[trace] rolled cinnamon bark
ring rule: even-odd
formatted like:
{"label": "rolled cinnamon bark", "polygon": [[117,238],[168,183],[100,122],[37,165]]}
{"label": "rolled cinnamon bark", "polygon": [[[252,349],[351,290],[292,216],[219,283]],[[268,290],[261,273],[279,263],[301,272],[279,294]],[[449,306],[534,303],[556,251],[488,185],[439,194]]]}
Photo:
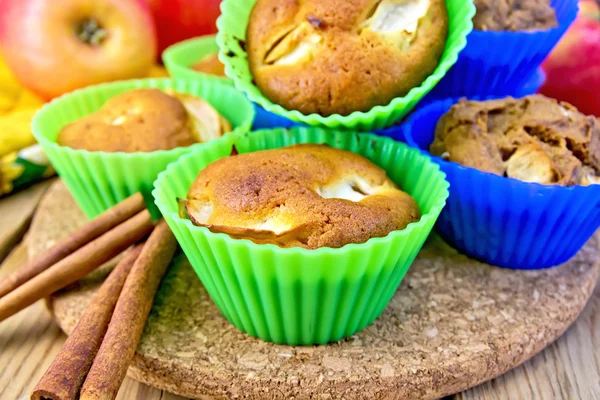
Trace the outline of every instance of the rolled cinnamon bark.
{"label": "rolled cinnamon bark", "polygon": [[91,366],[107,329],[116,304],[127,277],[142,249],[142,245],[137,245],[124,257],[106,279],[94,296],[78,323],[69,336],[54,360],[31,394],[31,400],[74,400],[78,398],[80,389]]}
{"label": "rolled cinnamon bark", "polygon": [[106,334],[81,390],[80,400],[106,400],[115,399],[134,354],[153,303],[154,296],[161,280],[175,252],[177,243],[166,222],[161,220],[147,241],[141,253],[130,272],[118,301]]}
{"label": "rolled cinnamon bark", "polygon": [[0,298],[40,273],[52,266],[86,244],[145,209],[145,205],[143,197],[140,193],[136,194],[124,200],[86,224],[81,228],[64,239],[35,259],[20,268],[12,274],[4,278],[0,283]]}
{"label": "rolled cinnamon bark", "polygon": [[149,212],[145,209],[132,218],[122,223],[70,255],[17,288],[0,299],[0,322],[33,303],[82,278],[92,271],[122,252],[146,236],[153,229],[153,223]]}

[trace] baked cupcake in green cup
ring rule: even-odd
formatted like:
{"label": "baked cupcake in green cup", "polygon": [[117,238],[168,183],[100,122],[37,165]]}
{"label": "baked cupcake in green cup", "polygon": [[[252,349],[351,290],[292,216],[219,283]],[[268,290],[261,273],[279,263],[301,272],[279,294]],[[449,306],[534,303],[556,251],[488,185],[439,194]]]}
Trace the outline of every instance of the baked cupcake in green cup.
{"label": "baked cupcake in green cup", "polygon": [[195,79],[199,77],[205,77],[220,80],[225,83],[233,85],[233,82],[225,76],[224,70],[224,66],[218,58],[218,46],[216,42],[216,35],[207,35],[182,41],[168,47],[162,54],[162,60],[170,75],[176,78],[189,79]]}
{"label": "baked cupcake in green cup", "polygon": [[301,345],[322,344],[339,340],[365,328],[382,313],[429,234],[448,197],[448,184],[437,166],[418,151],[390,139],[373,135],[301,127],[288,130],[278,129],[231,135],[212,142],[172,164],[157,178],[153,193],[156,203],[211,297],[227,319],[239,329],[255,337],[280,344]]}
{"label": "baked cupcake in green cup", "polygon": [[152,184],[158,175],[169,164],[187,153],[204,146],[205,142],[213,138],[249,130],[255,114],[251,103],[230,85],[209,79],[182,80],[168,79],[145,79],[115,82],[87,87],[62,96],[45,105],[35,116],[32,122],[33,133],[87,218],[93,218],[139,190],[144,195],[153,217],[158,218],[160,214],[151,197]]}
{"label": "baked cupcake in green cup", "polygon": [[270,112],[307,125],[367,131],[384,128],[393,124],[407,114],[440,80],[456,61],[458,54],[466,45],[466,36],[472,29],[472,18],[476,10],[471,0],[412,0],[400,2],[394,0],[354,2],[347,2],[343,0],[294,2],[280,2],[276,0],[228,0],[221,4],[222,15],[217,21],[218,33],[219,57],[224,64],[226,73],[250,99]]}

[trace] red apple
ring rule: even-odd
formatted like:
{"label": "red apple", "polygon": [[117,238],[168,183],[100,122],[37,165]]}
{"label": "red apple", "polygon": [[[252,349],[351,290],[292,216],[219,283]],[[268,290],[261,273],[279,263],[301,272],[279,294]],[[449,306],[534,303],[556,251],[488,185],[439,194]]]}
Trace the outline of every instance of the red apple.
{"label": "red apple", "polygon": [[160,55],[164,49],[171,45],[180,41],[194,37],[217,33],[216,20],[220,14],[220,0],[146,0],[151,8],[154,17],[157,30],[159,54]]}
{"label": "red apple", "polygon": [[582,113],[600,116],[600,4],[592,0],[580,1],[580,10],[577,18],[565,35],[544,63],[543,67],[547,75],[547,80],[540,93],[574,104]]}
{"label": "red apple", "polygon": [[151,14],[144,0],[0,0],[0,46],[6,62],[21,83],[45,98],[51,98],[80,87],[107,81],[133,78],[144,76],[153,64],[156,56],[156,36]]}

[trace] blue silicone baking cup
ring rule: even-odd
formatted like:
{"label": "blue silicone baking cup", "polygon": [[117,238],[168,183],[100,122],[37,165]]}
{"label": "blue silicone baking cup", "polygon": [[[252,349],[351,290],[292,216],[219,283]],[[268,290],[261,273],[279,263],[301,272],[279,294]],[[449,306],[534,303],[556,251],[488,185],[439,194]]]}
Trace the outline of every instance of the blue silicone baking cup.
{"label": "blue silicone baking cup", "polygon": [[[515,93],[507,95],[518,98],[537,93],[546,80],[546,73],[540,68],[538,68],[533,76],[522,86],[516,89]],[[403,142],[407,142],[407,132],[406,125],[401,121],[390,127],[373,131],[376,135],[389,137],[397,141]],[[433,102],[439,101],[434,94],[430,93],[421,100],[413,111],[412,113],[415,113],[422,108],[426,107]],[[485,96],[483,97],[478,95],[476,96],[463,96],[469,99],[478,100],[504,97],[506,96]],[[455,102],[458,101],[459,98],[455,98]]]}
{"label": "blue silicone baking cup", "polygon": [[287,128],[305,126],[304,124],[294,121],[279,115],[273,113],[266,110],[258,104],[253,103],[255,110],[255,118],[253,124],[253,130],[271,129],[278,128]]}
{"label": "blue silicone baking cup", "polygon": [[[434,102],[439,101],[430,93],[421,100],[411,114],[401,121],[387,128],[371,131],[378,136],[386,136],[400,142],[407,142],[407,127],[403,122],[412,114]],[[519,97],[524,97],[538,92],[546,80],[546,75],[542,69],[539,67],[530,80],[516,90],[515,94],[511,94],[508,96]],[[485,97],[477,96],[466,97],[472,100],[479,100],[497,98],[506,96],[489,96]],[[257,108],[255,123],[258,118],[258,110]],[[263,113],[270,113],[263,109]],[[295,122],[287,120],[293,124]],[[458,101],[459,97],[454,100]],[[255,107],[260,108],[260,106]]]}
{"label": "blue silicone baking cup", "polygon": [[[429,94],[421,100],[411,114],[404,119],[387,128],[371,131],[376,135],[389,137],[397,141],[404,142],[411,140],[414,146],[414,140],[419,140],[412,137],[409,140],[407,125],[402,121],[406,121],[410,116],[430,104],[440,100]],[[512,96],[518,98],[537,93],[539,89],[545,81],[546,77],[544,72],[541,68],[536,71],[533,77]],[[505,97],[505,96],[483,96],[462,96],[472,100],[481,100]],[[460,97],[456,97],[453,102],[459,101]]]}
{"label": "blue silicone baking cup", "polygon": [[[270,112],[266,110],[256,103],[253,103],[255,108],[255,118],[253,124],[253,130],[300,127],[307,127],[308,125],[303,124],[278,115]],[[389,137],[397,141],[404,142],[406,141],[404,133],[404,129],[401,123],[396,124],[386,128],[375,130],[365,132],[368,133],[373,133],[379,136]]]}
{"label": "blue silicone baking cup", "polygon": [[[562,187],[564,186],[528,183],[483,172],[435,157],[431,157],[446,175],[450,185],[450,197],[438,220],[437,229],[443,238],[459,250],[472,257],[496,266],[517,269],[541,269],[563,264],[575,255],[600,226],[600,185]],[[435,128],[438,120],[457,100],[447,99],[432,103],[411,115],[404,124],[407,145],[426,151],[434,138]]]}
{"label": "blue silicone baking cup", "polygon": [[559,26],[551,29],[531,32],[512,32],[506,31],[498,32],[473,30],[467,37],[467,46],[459,55],[458,61],[432,91],[431,95],[438,99],[467,95],[475,95],[484,96],[491,95],[504,96],[509,95],[516,96],[523,95],[518,91],[535,77],[536,71],[576,17],[578,10],[578,0],[551,0],[551,5],[555,10]]}
{"label": "blue silicone baking cup", "polygon": [[[538,68],[530,77],[518,85],[508,86],[501,90],[497,90],[495,94],[486,91],[485,87],[481,89],[483,94],[477,92],[461,95],[469,99],[473,98],[490,97],[488,98],[497,97],[495,98],[510,96],[518,98],[537,93],[546,81],[546,75],[542,68]],[[444,93],[445,89],[437,90],[437,86],[419,103],[415,109],[415,111],[424,106],[440,99],[447,99],[448,95]]]}
{"label": "blue silicone baking cup", "polygon": [[516,89],[514,93],[508,95],[515,97],[522,97],[533,94],[538,92],[545,82],[546,80],[546,75],[542,68],[538,68],[530,79],[524,82],[524,84]]}

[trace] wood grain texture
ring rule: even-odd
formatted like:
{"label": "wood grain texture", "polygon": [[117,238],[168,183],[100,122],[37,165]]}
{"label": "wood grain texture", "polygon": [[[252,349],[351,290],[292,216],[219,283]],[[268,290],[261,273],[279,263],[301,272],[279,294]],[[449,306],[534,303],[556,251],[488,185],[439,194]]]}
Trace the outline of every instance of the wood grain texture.
{"label": "wood grain texture", "polygon": [[[23,400],[28,399],[31,392],[62,346],[66,338],[60,329],[53,321],[43,301],[39,301],[30,307],[0,324],[0,399],[13,400]],[[184,400],[181,397],[155,389],[128,378],[127,377],[119,392],[117,400]],[[27,261],[27,248],[25,242],[15,248],[0,266],[0,279],[6,274],[11,272]]]}
{"label": "wood grain texture", "polygon": [[50,179],[42,182],[22,191],[0,199],[0,262],[6,257],[11,250],[21,239],[26,232],[34,212],[41,198],[54,179]]}

